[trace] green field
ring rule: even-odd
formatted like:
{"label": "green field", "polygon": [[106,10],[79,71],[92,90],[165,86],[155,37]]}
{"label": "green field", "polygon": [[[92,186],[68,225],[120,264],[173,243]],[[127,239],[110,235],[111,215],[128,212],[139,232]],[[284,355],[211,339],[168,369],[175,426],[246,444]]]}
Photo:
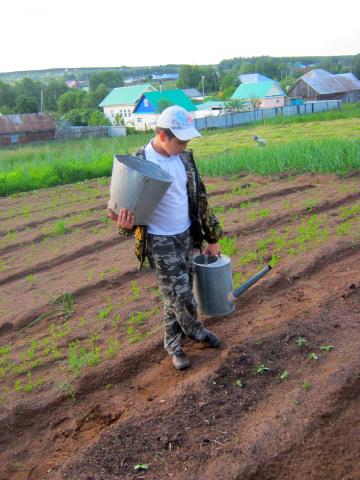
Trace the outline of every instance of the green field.
{"label": "green field", "polygon": [[[345,174],[360,169],[360,103],[344,106],[341,110],[305,116],[269,119],[264,122],[242,127],[220,130],[204,131],[202,137],[191,142],[201,173],[210,176],[234,174],[242,172],[251,172],[263,175],[275,174],[281,172],[297,173],[312,172],[337,173]],[[51,142],[0,151],[0,197],[27,191],[80,181],[110,175],[114,154],[132,153],[139,147],[147,143],[151,137],[150,133],[133,135],[123,138],[106,138],[77,140],[60,143]],[[254,134],[267,140],[266,147],[258,147],[253,141]]]}

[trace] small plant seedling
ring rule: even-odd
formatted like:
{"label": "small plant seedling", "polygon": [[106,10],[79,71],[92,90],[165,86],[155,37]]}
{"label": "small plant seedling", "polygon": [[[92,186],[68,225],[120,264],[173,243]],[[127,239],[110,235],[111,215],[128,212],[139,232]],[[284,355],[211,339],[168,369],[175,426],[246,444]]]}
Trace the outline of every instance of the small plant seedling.
{"label": "small plant seedling", "polygon": [[19,461],[15,461],[14,463],[14,467],[17,471],[18,470],[22,468],[22,463]]}
{"label": "small plant seedling", "polygon": [[65,234],[66,232],[65,222],[61,221],[59,221],[54,224],[54,231],[55,235],[56,235],[60,236]]}
{"label": "small plant seedling", "polygon": [[147,471],[149,469],[149,465],[147,464],[138,464],[134,466],[134,470],[139,471]]}
{"label": "small plant seedling", "polygon": [[278,376],[279,380],[283,381],[288,380],[289,376],[289,372],[286,370],[284,371],[280,374]]}
{"label": "small plant seedling", "polygon": [[34,275],[32,274],[30,274],[26,276],[26,280],[29,284],[31,288],[32,287],[34,282]]}
{"label": "small plant seedling", "polygon": [[336,348],[332,345],[321,345],[320,348],[320,350],[324,351],[329,352],[333,349]]}
{"label": "small plant seedling", "polygon": [[306,381],[305,380],[302,386],[302,388],[306,391],[307,391],[311,389],[311,385],[310,382]]}
{"label": "small plant seedling", "polygon": [[298,337],[295,343],[299,348],[303,348],[308,347],[308,342],[306,338],[307,337]]}
{"label": "small plant seedling", "polygon": [[312,360],[318,360],[319,358],[317,354],[313,352],[311,352],[308,356],[309,359]]}
{"label": "small plant seedling", "polygon": [[258,374],[262,374],[267,372],[271,369],[264,364],[258,364],[256,368],[256,373]]}
{"label": "small plant seedling", "polygon": [[240,379],[238,379],[235,381],[235,385],[239,388],[243,388],[244,386],[244,385]]}

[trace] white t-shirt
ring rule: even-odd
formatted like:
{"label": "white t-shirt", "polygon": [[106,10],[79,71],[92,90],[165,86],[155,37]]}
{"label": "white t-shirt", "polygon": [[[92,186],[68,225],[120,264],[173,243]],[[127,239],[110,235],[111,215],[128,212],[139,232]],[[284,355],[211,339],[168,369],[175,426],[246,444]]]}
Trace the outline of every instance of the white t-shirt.
{"label": "white t-shirt", "polygon": [[158,165],[164,170],[173,178],[173,182],[163,196],[149,220],[148,227],[148,233],[156,235],[174,235],[182,233],[188,229],[191,223],[189,215],[189,211],[187,189],[187,177],[185,169],[179,155],[166,157],[156,152],[150,142],[145,149],[145,158],[150,161]]}

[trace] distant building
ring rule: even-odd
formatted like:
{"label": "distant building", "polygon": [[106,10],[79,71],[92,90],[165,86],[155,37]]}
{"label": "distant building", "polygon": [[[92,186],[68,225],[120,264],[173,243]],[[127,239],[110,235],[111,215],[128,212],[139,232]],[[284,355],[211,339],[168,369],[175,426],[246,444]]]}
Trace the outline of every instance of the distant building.
{"label": "distant building", "polygon": [[272,81],[262,81],[255,83],[243,83],[238,86],[231,98],[241,100],[248,102],[255,108],[264,108],[283,107],[285,103],[285,99],[286,95],[277,82],[270,80]]}
{"label": "distant building", "polygon": [[157,81],[174,81],[178,79],[179,78],[179,74],[177,73],[165,73],[161,74],[154,74],[151,76],[152,80]]}
{"label": "distant building", "polygon": [[151,84],[143,84],[141,85],[137,85],[114,88],[104,99],[99,106],[103,108],[104,115],[115,125],[117,113],[123,119],[125,126],[134,126],[132,115],[135,106],[142,95],[146,92],[157,91]]}
{"label": "distant building", "polygon": [[226,106],[226,102],[222,101],[218,101],[210,100],[209,101],[202,103],[200,103],[196,104],[197,110],[195,116],[197,118],[203,118],[209,116],[217,116],[223,113]]}
{"label": "distant building", "polygon": [[189,112],[189,113],[194,119],[197,108],[192,102],[184,93],[181,89],[174,89],[172,90],[165,90],[161,92],[145,92],[139,100],[134,110],[133,116],[136,130],[140,130],[145,131],[154,128],[156,125],[157,119],[160,114],[166,107],[174,105],[179,105]]}
{"label": "distant building", "polygon": [[313,69],[298,79],[295,85],[289,90],[288,95],[290,97],[300,97],[306,100],[331,100],[338,99],[347,102],[354,102],[360,100],[360,82],[352,73],[340,74],[332,74],[322,69]]}
{"label": "distant building", "polygon": [[89,81],[73,80],[67,80],[65,83],[69,88],[82,89],[85,91],[89,89]]}
{"label": "distant building", "polygon": [[238,76],[239,81],[242,83],[253,83],[266,82],[273,81],[272,79],[261,74],[257,73],[253,73],[251,74],[242,74]]}
{"label": "distant building", "polygon": [[35,113],[31,114],[5,115],[0,115],[0,146],[7,146],[47,140],[53,140],[55,136],[56,125],[53,119],[50,115],[42,113]]}
{"label": "distant building", "polygon": [[204,98],[200,91],[195,88],[188,88],[186,89],[182,89],[186,96],[192,100],[196,101],[197,100],[201,101],[205,99]]}

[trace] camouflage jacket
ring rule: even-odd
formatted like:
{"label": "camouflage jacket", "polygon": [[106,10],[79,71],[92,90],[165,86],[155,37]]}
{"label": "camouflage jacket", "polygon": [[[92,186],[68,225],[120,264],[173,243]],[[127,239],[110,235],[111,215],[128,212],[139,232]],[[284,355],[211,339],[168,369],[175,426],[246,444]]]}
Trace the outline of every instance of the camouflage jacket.
{"label": "camouflage jacket", "polygon": [[[187,177],[187,189],[189,204],[189,214],[191,222],[190,229],[195,248],[201,249],[204,240],[210,244],[218,241],[222,233],[220,225],[215,215],[208,205],[208,201],[205,187],[195,164],[192,150],[188,150],[181,153],[180,157],[184,165]],[[147,257],[147,225],[135,225],[131,231],[119,228],[119,234],[130,234],[135,233],[135,253],[140,263],[140,269]],[[145,148],[143,147],[134,154],[139,158],[145,159]]]}

